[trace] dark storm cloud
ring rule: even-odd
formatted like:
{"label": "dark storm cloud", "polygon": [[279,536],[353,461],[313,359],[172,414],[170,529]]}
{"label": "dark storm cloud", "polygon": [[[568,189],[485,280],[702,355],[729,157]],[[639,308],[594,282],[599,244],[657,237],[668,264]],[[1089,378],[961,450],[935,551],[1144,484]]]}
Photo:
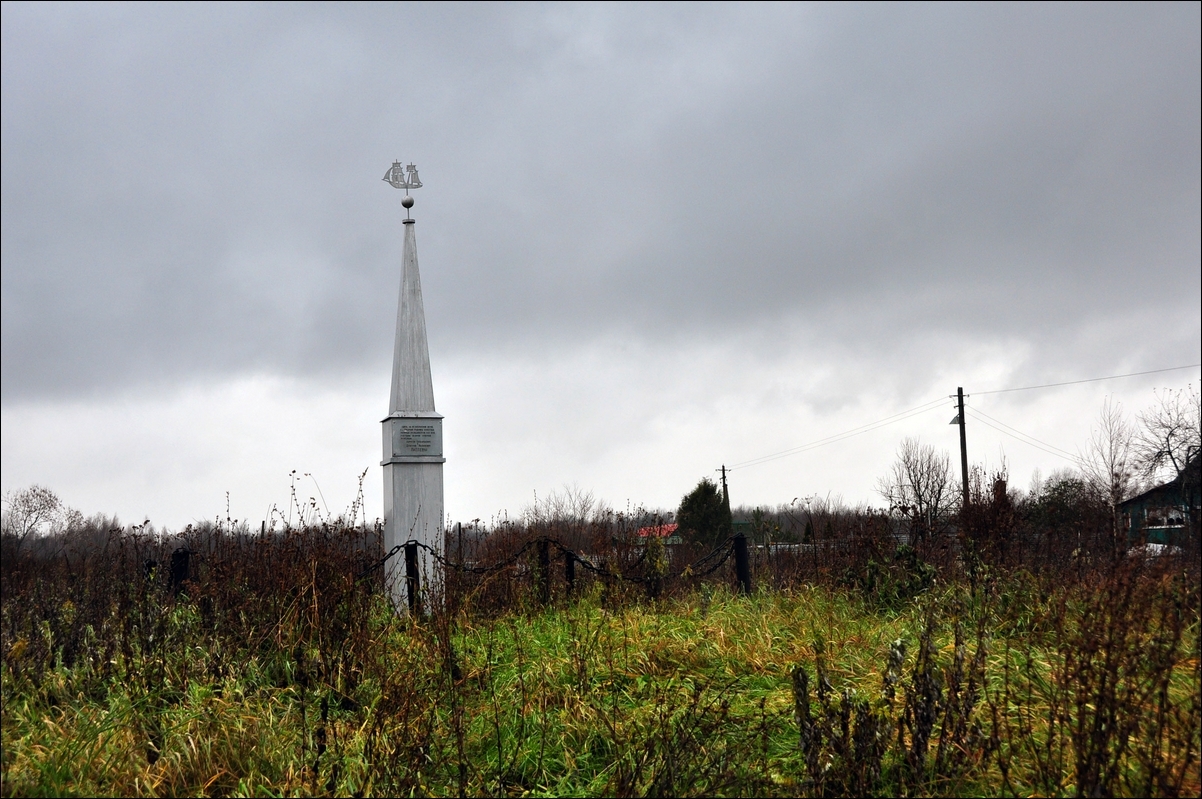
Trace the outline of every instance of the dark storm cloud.
{"label": "dark storm cloud", "polygon": [[[1091,321],[1137,312],[1196,321],[1199,314],[1200,37],[1198,5],[896,7],[170,6],[10,6],[3,9],[3,398],[11,400],[183,377],[248,371],[329,374],[388,358],[399,260],[398,196],[378,179],[393,157],[416,161],[426,182],[416,207],[432,347],[456,353],[540,341],[577,342],[617,329],[655,340],[803,320],[841,346],[895,345],[945,329],[968,335],[1067,338]],[[1168,353],[1197,351],[1197,335],[1169,334]]]}

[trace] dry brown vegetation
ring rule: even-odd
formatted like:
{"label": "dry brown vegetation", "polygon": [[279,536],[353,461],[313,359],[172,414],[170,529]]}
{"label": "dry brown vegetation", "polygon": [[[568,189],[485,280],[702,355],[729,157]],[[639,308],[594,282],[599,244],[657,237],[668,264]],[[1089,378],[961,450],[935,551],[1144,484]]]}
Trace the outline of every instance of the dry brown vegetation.
{"label": "dry brown vegetation", "polygon": [[[6,536],[2,570],[3,794],[469,794],[768,795],[895,794],[1197,795],[1199,788],[1199,603],[1197,551],[1149,560],[1124,556],[1109,546],[1109,510],[1067,481],[1018,502],[979,479],[973,503],[957,520],[850,510],[817,503],[756,515],[751,552],[754,593],[740,596],[725,549],[696,569],[700,549],[641,547],[629,533],[654,518],[624,513],[546,514],[485,530],[468,526],[448,535],[445,602],[419,621],[396,616],[382,590],[397,557],[373,570],[381,555],[378,528],[330,523],[260,533],[217,523],[162,537],[146,529],[81,524],[21,542]],[[569,581],[566,552],[586,560]]]}

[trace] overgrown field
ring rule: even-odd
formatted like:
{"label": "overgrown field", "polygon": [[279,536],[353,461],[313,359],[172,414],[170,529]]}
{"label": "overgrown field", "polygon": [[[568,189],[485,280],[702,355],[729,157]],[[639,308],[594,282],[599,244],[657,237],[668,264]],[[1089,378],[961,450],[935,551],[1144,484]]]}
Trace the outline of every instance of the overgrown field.
{"label": "overgrown field", "polygon": [[161,544],[126,532],[58,556],[6,556],[1,617],[4,795],[326,794],[345,795],[1047,794],[1194,795],[1199,794],[1200,653],[1198,584],[1180,561],[1125,559],[1068,577],[983,569],[972,581],[937,578],[912,596],[878,595],[847,579],[735,594],[722,574],[653,599],[582,577],[577,595],[541,604],[524,595],[484,613],[467,600],[417,622],[396,616],[381,589],[380,570],[364,579],[365,551],[346,530],[312,529],[211,545],[205,566],[172,591]]}

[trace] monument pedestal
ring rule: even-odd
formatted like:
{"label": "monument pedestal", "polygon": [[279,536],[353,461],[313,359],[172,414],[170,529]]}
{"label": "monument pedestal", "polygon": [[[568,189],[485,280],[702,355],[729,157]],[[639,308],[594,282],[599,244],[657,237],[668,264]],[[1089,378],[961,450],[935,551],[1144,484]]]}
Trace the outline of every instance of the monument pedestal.
{"label": "monument pedestal", "polygon": [[[421,542],[441,554],[443,547],[443,497],[442,416],[434,411],[394,414],[382,420],[384,459],[381,463],[384,473],[385,552],[410,540]],[[425,600],[422,605],[429,608],[441,592],[441,566],[431,557],[428,550],[419,549],[420,583]],[[397,555],[390,563],[389,583],[394,605],[403,612],[409,608],[403,558]]]}

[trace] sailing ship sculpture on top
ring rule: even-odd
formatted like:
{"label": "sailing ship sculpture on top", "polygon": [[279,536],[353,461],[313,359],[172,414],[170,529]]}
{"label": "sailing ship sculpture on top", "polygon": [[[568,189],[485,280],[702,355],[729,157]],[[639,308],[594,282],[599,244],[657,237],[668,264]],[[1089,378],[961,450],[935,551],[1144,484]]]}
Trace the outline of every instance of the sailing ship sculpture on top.
{"label": "sailing ship sculpture on top", "polygon": [[400,189],[408,190],[422,187],[415,165],[411,163],[405,168],[400,161],[395,161],[386,173],[383,179],[394,187]]}
{"label": "sailing ship sculpture on top", "polygon": [[398,305],[389,414],[383,421],[383,444],[385,551],[414,540],[423,546],[415,554],[418,563],[408,564],[398,558],[389,570],[389,585],[395,606],[402,614],[411,605],[403,569],[416,567],[421,573],[420,581],[427,610],[438,603],[442,583],[435,556],[441,556],[444,543],[444,509],[442,416],[435,411],[427,337],[415,239],[415,220],[408,216],[414,202],[408,191],[423,186],[412,162],[406,167],[396,160],[383,179],[396,188],[407,191],[402,203],[407,215],[402,221],[404,228],[400,293]]}

